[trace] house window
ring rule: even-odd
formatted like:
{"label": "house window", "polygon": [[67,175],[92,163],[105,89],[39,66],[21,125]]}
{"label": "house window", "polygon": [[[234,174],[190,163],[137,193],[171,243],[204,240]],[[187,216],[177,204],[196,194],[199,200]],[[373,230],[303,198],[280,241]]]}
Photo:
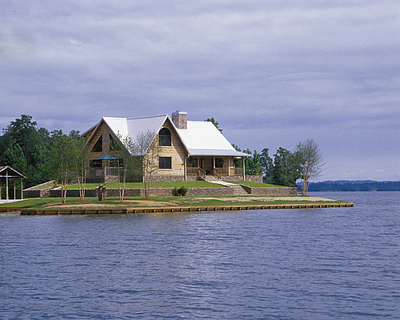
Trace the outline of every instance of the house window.
{"label": "house window", "polygon": [[171,146],[171,133],[169,129],[165,128],[164,128],[160,130],[159,135],[159,145],[162,146]]}
{"label": "house window", "polygon": [[102,137],[101,135],[92,149],[92,152],[102,152]]}
{"label": "house window", "polygon": [[114,135],[109,134],[110,147],[110,151],[120,151],[121,149],[121,144],[118,139],[113,136]]}
{"label": "house window", "polygon": [[159,168],[162,169],[171,169],[172,167],[171,157],[159,157]]}
{"label": "house window", "polygon": [[198,159],[196,158],[190,158],[188,162],[188,166],[191,167],[198,167]]}
{"label": "house window", "polygon": [[223,168],[224,164],[224,160],[221,158],[216,158],[215,161],[215,167],[218,168]]}
{"label": "house window", "polygon": [[102,167],[102,160],[90,160],[90,167],[93,168],[97,168]]}

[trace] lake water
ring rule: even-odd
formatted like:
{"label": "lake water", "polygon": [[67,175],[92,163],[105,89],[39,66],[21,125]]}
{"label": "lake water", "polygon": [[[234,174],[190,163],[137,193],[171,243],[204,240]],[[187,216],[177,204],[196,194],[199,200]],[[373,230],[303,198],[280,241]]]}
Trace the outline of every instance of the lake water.
{"label": "lake water", "polygon": [[271,210],[177,214],[82,216],[22,216],[14,214],[0,214],[0,319],[400,319],[400,192],[313,193],[313,195],[355,202],[355,208],[333,208],[298,210]]}

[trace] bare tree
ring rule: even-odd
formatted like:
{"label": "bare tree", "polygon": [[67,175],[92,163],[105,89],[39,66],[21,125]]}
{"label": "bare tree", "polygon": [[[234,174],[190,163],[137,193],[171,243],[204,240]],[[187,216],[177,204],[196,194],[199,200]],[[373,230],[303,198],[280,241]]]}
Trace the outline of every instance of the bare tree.
{"label": "bare tree", "polygon": [[150,189],[154,174],[158,171],[159,167],[159,163],[160,147],[158,139],[155,139],[156,135],[155,131],[148,131],[139,133],[136,140],[134,144],[135,148],[135,154],[140,156],[142,168],[143,176],[143,181],[145,189],[145,197],[148,198],[149,196],[149,189]]}
{"label": "bare tree", "polygon": [[[125,193],[125,189],[128,173],[128,172],[134,168],[134,156],[136,149],[135,144],[129,136],[123,137],[118,132],[117,136],[119,140],[112,140],[118,145],[113,145],[113,154],[117,156],[118,160],[118,168],[117,166],[118,174],[118,178],[119,200],[123,201]],[[122,180],[122,186],[121,183],[121,178]]]}
{"label": "bare tree", "polygon": [[323,156],[316,142],[312,139],[308,139],[304,142],[300,142],[295,149],[299,156],[299,163],[301,178],[301,185],[302,195],[307,195],[309,183],[310,179],[318,177],[321,173],[323,169],[321,168],[326,164],[323,161]]}
{"label": "bare tree", "polygon": [[87,164],[89,161],[89,155],[90,151],[85,145],[85,139],[81,137],[78,135],[72,135],[76,142],[78,150],[81,152],[77,155],[75,163],[75,170],[77,178],[78,187],[80,198],[80,200],[84,200],[85,196],[86,186],[87,168]]}
{"label": "bare tree", "polygon": [[[123,201],[127,176],[131,173],[139,173],[142,177],[145,189],[145,196],[148,197],[154,173],[158,170],[159,166],[158,161],[159,161],[160,147],[157,139],[155,139],[156,133],[150,130],[146,132],[140,132],[137,136],[135,142],[129,136],[123,137],[119,134],[117,136],[121,146],[116,147],[114,152],[118,157],[119,161],[121,161],[121,166],[120,164],[117,169],[122,171],[118,173],[119,177],[119,195],[120,201]],[[121,177],[122,179],[122,188],[121,185]]]}

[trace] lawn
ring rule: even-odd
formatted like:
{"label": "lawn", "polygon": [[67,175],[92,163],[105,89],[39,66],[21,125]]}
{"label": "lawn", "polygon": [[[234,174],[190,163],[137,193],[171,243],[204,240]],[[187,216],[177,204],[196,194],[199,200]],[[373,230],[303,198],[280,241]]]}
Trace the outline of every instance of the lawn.
{"label": "lawn", "polygon": [[[125,197],[122,204],[117,197],[108,197],[104,202],[100,202],[96,197],[86,197],[83,201],[76,197],[67,197],[66,204],[59,207],[80,208],[100,207],[113,208],[154,207],[161,206],[165,207],[176,206],[204,206],[219,205],[217,206],[241,205],[273,204],[318,203],[325,203],[325,200],[319,200],[309,196],[257,196],[251,195],[247,196],[210,196],[198,197],[194,196],[180,197],[156,197],[148,199],[141,197]],[[42,209],[61,205],[61,198],[34,198],[32,199],[26,199],[22,201],[4,204],[0,205],[0,207]],[[345,201],[328,201],[331,203],[342,203]]]}
{"label": "lawn", "polygon": [[[155,182],[151,184],[151,187],[170,187],[174,188],[175,187],[179,188],[183,186],[187,188],[219,188],[223,187],[223,186],[208,182],[204,181],[182,181],[180,182]],[[124,188],[136,188],[143,189],[145,185],[141,182],[127,182]],[[118,189],[119,187],[118,183],[105,183],[101,185],[103,185],[110,189]],[[100,183],[86,183],[86,189],[94,189],[100,185]],[[72,184],[68,185],[68,189],[78,189],[78,184]],[[121,186],[122,188],[122,183]]]}

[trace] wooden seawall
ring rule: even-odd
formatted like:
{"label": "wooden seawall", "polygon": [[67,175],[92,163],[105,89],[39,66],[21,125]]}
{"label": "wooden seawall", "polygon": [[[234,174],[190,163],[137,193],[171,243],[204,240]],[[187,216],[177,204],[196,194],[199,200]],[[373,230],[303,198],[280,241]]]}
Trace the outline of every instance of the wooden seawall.
{"label": "wooden seawall", "polygon": [[[156,213],[189,212],[223,211],[259,210],[278,209],[301,209],[345,207],[354,207],[354,203],[318,203],[314,204],[279,204],[245,205],[199,206],[173,207],[156,207],[134,208],[122,208],[108,209],[104,208],[98,209],[17,209],[22,215],[71,215],[78,214],[76,215],[91,214],[128,214],[151,213]],[[14,212],[18,211],[15,208]]]}

